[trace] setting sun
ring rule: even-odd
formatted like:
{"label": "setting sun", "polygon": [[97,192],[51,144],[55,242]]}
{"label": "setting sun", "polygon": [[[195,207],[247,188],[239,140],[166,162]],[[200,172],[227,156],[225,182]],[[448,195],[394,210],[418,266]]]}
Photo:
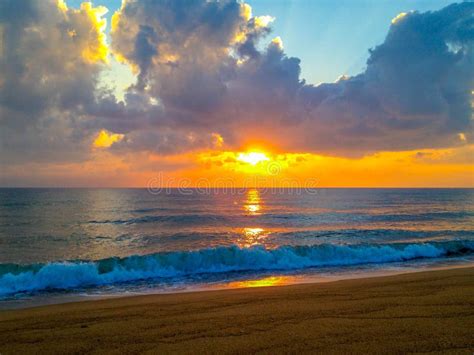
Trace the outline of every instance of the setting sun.
{"label": "setting sun", "polygon": [[247,153],[241,153],[237,156],[237,160],[243,162],[250,164],[254,166],[261,162],[265,161],[269,161],[270,159],[265,153],[261,152],[249,152]]}

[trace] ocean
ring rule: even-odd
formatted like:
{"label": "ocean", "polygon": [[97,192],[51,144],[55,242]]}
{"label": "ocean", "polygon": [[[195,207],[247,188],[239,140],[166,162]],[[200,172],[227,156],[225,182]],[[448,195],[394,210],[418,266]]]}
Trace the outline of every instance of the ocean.
{"label": "ocean", "polygon": [[161,292],[176,292],[217,288],[273,285],[412,271],[474,263],[474,189],[321,189],[312,190],[282,189],[226,189],[206,190],[194,189],[151,191],[144,189],[0,189],[0,307],[19,307],[62,300]]}

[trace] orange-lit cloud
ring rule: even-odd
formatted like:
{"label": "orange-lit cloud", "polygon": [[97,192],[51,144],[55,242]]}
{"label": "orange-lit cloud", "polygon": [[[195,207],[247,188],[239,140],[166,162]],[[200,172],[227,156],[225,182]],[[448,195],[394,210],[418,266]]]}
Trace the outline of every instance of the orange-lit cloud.
{"label": "orange-lit cloud", "polygon": [[100,128],[95,126],[96,117],[92,117],[91,112],[97,104],[97,99],[103,95],[98,87],[98,78],[105,67],[108,50],[105,39],[105,20],[103,16],[107,10],[103,7],[95,7],[89,2],[85,2],[77,9],[68,7],[65,1],[50,0],[38,1],[23,1],[5,0],[0,2],[0,97],[0,164],[42,163],[73,162],[90,158],[91,151],[90,136]]}
{"label": "orange-lit cloud", "polygon": [[[0,63],[0,144],[3,185],[27,180],[31,184],[145,186],[159,174],[162,182],[172,186],[183,183],[194,186],[205,181],[221,185],[301,186],[309,181],[318,186],[472,186],[473,98],[472,42],[467,35],[474,10],[473,3],[455,4],[434,12],[406,12],[393,19],[386,38],[371,50],[366,69],[358,75],[343,76],[335,82],[312,86],[301,77],[300,59],[286,55],[280,36],[269,38],[273,16],[253,15],[250,5],[238,0],[195,1],[186,6],[179,2],[123,1],[121,9],[112,15],[111,38],[105,38],[105,8],[86,1],[77,8],[68,7],[64,0],[29,1],[4,0],[0,7]],[[128,69],[134,82],[127,85],[121,98],[117,98],[101,75],[110,67],[111,54]]]}
{"label": "orange-lit cloud", "polygon": [[98,148],[107,148],[111,146],[113,144],[120,141],[124,138],[124,134],[117,134],[111,133],[105,130],[101,130],[98,134],[94,140],[93,145],[93,147]]}
{"label": "orange-lit cloud", "polygon": [[204,188],[227,187],[293,187],[297,188],[356,187],[474,187],[474,145],[461,148],[437,150],[433,149],[399,152],[383,152],[357,159],[321,156],[312,154],[269,154],[271,161],[260,163],[254,166],[236,159],[240,152],[202,153],[198,154],[190,153],[171,156],[159,156],[142,153],[117,156],[108,150],[98,149],[91,160],[82,163],[60,164],[33,164],[8,167],[0,172],[0,179],[4,185],[11,184],[15,185],[30,184],[29,175],[24,175],[25,169],[35,176],[37,186],[81,186],[152,187],[199,187]]}
{"label": "orange-lit cloud", "polygon": [[[78,42],[82,42],[84,46],[82,50],[82,56],[85,61],[93,63],[101,61],[106,63],[109,50],[106,41],[105,31],[107,23],[106,19],[103,17],[108,11],[107,7],[101,6],[93,7],[91,2],[83,2],[78,10],[69,8],[64,0],[57,0],[57,7],[70,22],[71,23],[71,27],[67,29],[68,35],[75,40],[77,45],[81,46]],[[86,30],[90,33],[87,34],[80,30],[75,28],[74,23],[84,21],[84,17],[86,17],[90,27]]]}
{"label": "orange-lit cloud", "polygon": [[[256,137],[276,145],[281,150],[344,156],[361,156],[381,151],[398,151],[436,147],[452,147],[471,141],[470,99],[472,72],[468,54],[472,45],[461,33],[469,28],[469,17],[474,11],[473,5],[465,3],[450,6],[433,13],[406,12],[395,18],[384,41],[372,50],[364,72],[335,82],[316,86],[308,84],[300,76],[300,59],[286,56],[280,37],[265,43],[273,18],[269,16],[254,16],[249,5],[230,0],[222,2],[201,1],[184,8],[179,3],[143,2],[126,2],[113,18],[112,50],[137,72],[137,82],[132,91],[159,101],[163,109],[162,114],[153,116],[161,140],[163,126],[173,127],[174,131],[167,140],[173,142],[178,135],[219,133],[230,150],[240,149],[248,139]],[[134,128],[135,141],[152,142],[148,147],[142,143],[141,149],[167,154],[172,153],[168,150],[159,152],[151,138],[150,126]],[[126,129],[115,121],[113,126],[103,126],[113,131]],[[209,13],[223,21],[209,21]],[[438,31],[427,30],[431,27],[444,27]],[[459,132],[463,132],[465,140],[460,140]]]}
{"label": "orange-lit cloud", "polygon": [[197,162],[203,167],[207,169],[217,168],[221,168],[225,170],[246,174],[257,175],[278,175],[284,170],[292,168],[306,160],[311,155],[298,153],[286,154],[275,154],[259,150],[251,150],[239,152],[226,151],[218,152],[213,151],[209,152],[205,152],[197,154]]}
{"label": "orange-lit cloud", "polygon": [[392,22],[390,23],[395,24],[407,16],[408,13],[406,12],[403,12],[399,13],[397,16],[390,21]]}
{"label": "orange-lit cloud", "polygon": [[[270,160],[260,162],[254,165],[238,160],[239,152],[204,152],[198,155],[194,154],[180,155],[166,158],[166,164],[186,163],[164,171],[150,169],[163,163],[165,158],[155,157],[155,165],[150,164],[147,171],[142,171],[140,183],[145,186],[149,183],[172,187],[252,187],[257,186],[264,187],[273,186],[302,188],[307,187],[416,187],[430,186],[447,187],[457,186],[461,187],[474,186],[474,146],[467,146],[462,148],[437,150],[433,149],[399,152],[383,152],[357,159],[321,156],[307,153],[301,154],[276,154],[266,153]],[[129,168],[134,171],[133,164]]]}
{"label": "orange-lit cloud", "polygon": [[96,7],[92,7],[92,3],[85,2],[81,4],[80,12],[86,13],[92,25],[92,29],[95,33],[92,41],[89,41],[87,47],[83,50],[82,54],[85,60],[92,62],[102,61],[106,63],[109,50],[106,41],[105,30],[107,22],[103,17],[108,11],[107,8],[102,6]]}

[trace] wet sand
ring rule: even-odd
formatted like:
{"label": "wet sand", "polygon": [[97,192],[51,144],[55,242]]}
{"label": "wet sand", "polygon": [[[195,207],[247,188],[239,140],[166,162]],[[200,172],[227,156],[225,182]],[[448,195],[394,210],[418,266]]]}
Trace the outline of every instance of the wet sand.
{"label": "wet sand", "polygon": [[144,296],[73,303],[10,311],[0,311],[0,354],[37,353],[87,353],[91,352],[128,353],[150,352],[155,353],[301,353],[407,353],[440,352],[473,354],[474,347],[474,268],[454,269],[414,273],[401,275],[349,280],[325,283]]}

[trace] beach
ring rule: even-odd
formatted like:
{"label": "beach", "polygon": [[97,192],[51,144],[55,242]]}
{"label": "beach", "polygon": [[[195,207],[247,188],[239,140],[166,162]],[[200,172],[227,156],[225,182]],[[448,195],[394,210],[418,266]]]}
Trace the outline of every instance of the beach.
{"label": "beach", "polygon": [[320,283],[171,294],[150,295],[71,303],[18,310],[0,312],[0,354],[27,353],[84,353],[88,352],[131,353],[148,352],[157,353],[297,353],[301,352],[324,353],[404,353],[443,352],[473,354],[474,344],[474,267],[459,268],[388,276]]}

